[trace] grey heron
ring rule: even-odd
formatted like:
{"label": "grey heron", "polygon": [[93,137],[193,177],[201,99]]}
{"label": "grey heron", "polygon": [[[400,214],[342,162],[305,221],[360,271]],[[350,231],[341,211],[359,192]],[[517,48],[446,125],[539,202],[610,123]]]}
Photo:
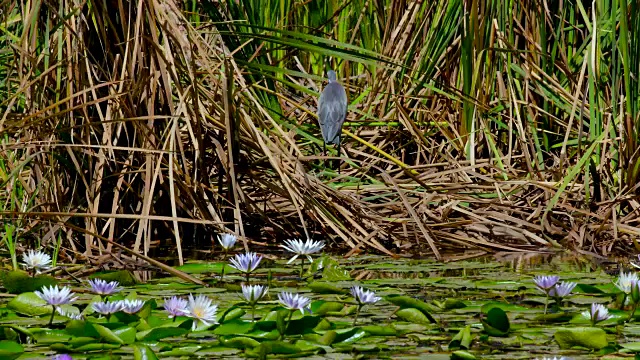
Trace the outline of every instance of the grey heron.
{"label": "grey heron", "polygon": [[341,133],[342,126],[345,120],[347,111],[347,96],[344,88],[337,80],[335,71],[330,70],[326,73],[329,80],[328,85],[324,88],[319,98],[318,111],[318,118],[324,142],[323,147],[323,153],[326,154],[326,145],[331,144],[337,145],[338,149],[338,157],[340,157]]}

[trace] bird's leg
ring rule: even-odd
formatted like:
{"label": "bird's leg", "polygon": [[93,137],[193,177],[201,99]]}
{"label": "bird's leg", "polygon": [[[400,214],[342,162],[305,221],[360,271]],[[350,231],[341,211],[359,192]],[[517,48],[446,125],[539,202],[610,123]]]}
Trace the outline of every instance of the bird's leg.
{"label": "bird's leg", "polygon": [[339,140],[338,145],[338,173],[341,174],[341,143]]}
{"label": "bird's leg", "polygon": [[323,140],[323,152],[322,167],[324,171],[326,168],[326,162],[327,164],[326,156],[326,144]]}

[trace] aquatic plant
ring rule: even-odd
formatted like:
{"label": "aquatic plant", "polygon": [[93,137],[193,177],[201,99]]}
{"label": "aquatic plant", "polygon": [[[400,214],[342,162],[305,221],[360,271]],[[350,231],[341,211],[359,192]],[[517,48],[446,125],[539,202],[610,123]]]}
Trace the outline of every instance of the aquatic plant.
{"label": "aquatic plant", "polygon": [[309,255],[318,252],[324,248],[325,244],[321,241],[316,241],[309,239],[304,242],[299,239],[292,239],[288,240],[285,240],[285,245],[281,245],[279,246],[295,254],[290,260],[289,258],[288,264],[296,260],[301,255],[301,265],[300,276],[302,276],[304,268],[304,260],[305,256],[311,263],[313,261],[312,257]]}
{"label": "aquatic plant", "polygon": [[23,260],[22,264],[31,274],[33,276],[37,273],[39,273],[50,268],[51,262],[51,256],[41,251],[28,250],[27,253],[23,254]]}
{"label": "aquatic plant", "polygon": [[624,293],[623,299],[620,305],[620,309],[624,307],[629,297],[632,288],[632,284],[639,280],[637,273],[633,272],[626,273],[621,270],[619,277],[614,283],[617,288]]}
{"label": "aquatic plant", "polygon": [[546,295],[544,312],[545,315],[547,313],[548,305],[549,293],[551,289],[555,287],[555,286],[559,280],[559,276],[536,276],[533,280],[537,287],[543,291]]}
{"label": "aquatic plant", "polygon": [[68,354],[58,354],[51,357],[50,360],[73,360],[72,356]]}
{"label": "aquatic plant", "polygon": [[184,299],[180,298],[176,296],[172,296],[171,298],[166,299],[163,306],[165,310],[169,315],[168,316],[169,318],[173,318],[174,322],[178,316],[186,316],[188,311],[188,301]]}
{"label": "aquatic plant", "polygon": [[608,311],[608,310],[605,306],[601,304],[593,303],[590,308],[590,309],[585,311],[581,313],[582,316],[590,320],[594,327],[598,322],[604,321],[610,318],[611,316]]}
{"label": "aquatic plant", "polygon": [[[235,235],[226,233],[228,234],[222,234],[218,235],[218,241],[222,247],[224,255],[223,256],[223,261],[226,261],[227,257],[228,251],[232,249],[235,244],[237,240],[237,238]],[[221,272],[221,275],[220,280],[222,281],[224,277],[225,273],[225,265],[223,264]]]}
{"label": "aquatic plant", "polygon": [[88,280],[88,282],[91,287],[91,291],[96,294],[100,295],[104,298],[106,296],[111,295],[118,292],[122,289],[119,285],[119,281],[112,281],[108,282],[101,279],[97,278],[95,279]]}
{"label": "aquatic plant", "polygon": [[367,304],[374,304],[382,298],[375,296],[374,292],[369,290],[365,290],[359,286],[353,286],[350,290],[352,295],[358,304],[355,317],[354,316],[353,326],[356,326],[357,320],[360,313],[362,307]]}
{"label": "aquatic plant", "polygon": [[230,266],[241,272],[245,274],[247,283],[249,281],[249,277],[250,273],[254,271],[258,267],[263,257],[253,252],[248,252],[244,254],[238,254],[230,259],[231,264]]}
{"label": "aquatic plant", "polygon": [[128,314],[134,314],[141,310],[145,303],[145,301],[139,299],[135,299],[129,300],[130,299],[126,299],[121,301],[121,303],[122,311]]}
{"label": "aquatic plant", "polygon": [[248,285],[242,284],[242,292],[241,297],[251,306],[252,314],[252,320],[255,320],[255,308],[257,303],[268,291],[268,287],[260,285]]}
{"label": "aquatic plant", "polygon": [[122,310],[123,306],[123,302],[119,300],[117,301],[112,301],[94,302],[91,306],[94,311],[107,317],[107,320],[110,321],[111,315],[117,312]]}
{"label": "aquatic plant", "polygon": [[187,316],[193,318],[192,330],[196,329],[199,322],[206,326],[217,323],[216,316],[218,306],[212,303],[212,301],[209,297],[202,295],[198,295],[194,298],[193,294],[189,294],[186,315]]}
{"label": "aquatic plant", "polygon": [[226,233],[228,234],[222,234],[218,235],[218,240],[224,251],[227,252],[232,249],[235,244],[237,240],[237,238],[235,235]]}
{"label": "aquatic plant", "polygon": [[78,313],[74,313],[66,312],[61,308],[58,307],[56,310],[59,315],[66,317],[72,320],[83,320],[84,318],[84,316],[82,314]]}
{"label": "aquatic plant", "polygon": [[549,290],[549,296],[553,298],[559,306],[563,299],[571,295],[571,293],[577,284],[578,283],[572,282],[559,282],[554,287]]}
{"label": "aquatic plant", "polygon": [[305,311],[310,313],[311,311],[309,307],[311,300],[310,298],[301,295],[288,292],[282,292],[278,294],[279,303],[289,311],[284,327],[281,329],[279,329],[280,333],[280,338],[283,339],[291,321],[292,316],[294,312],[298,310],[304,315]]}
{"label": "aquatic plant", "polygon": [[49,323],[49,327],[52,324],[54,315],[55,315],[57,306],[66,305],[71,303],[77,299],[74,294],[69,287],[64,287],[60,288],[56,285],[57,286],[49,286],[51,287],[44,286],[41,291],[35,291],[34,293],[43,300],[52,306],[52,312]]}

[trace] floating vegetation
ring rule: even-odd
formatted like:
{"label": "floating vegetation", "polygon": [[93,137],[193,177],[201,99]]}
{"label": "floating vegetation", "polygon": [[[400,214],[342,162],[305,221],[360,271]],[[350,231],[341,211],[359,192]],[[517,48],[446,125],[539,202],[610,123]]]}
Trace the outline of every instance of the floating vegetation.
{"label": "floating vegetation", "polygon": [[[107,354],[121,358],[202,357],[259,358],[303,357],[333,353],[370,354],[374,357],[432,357],[436,359],[574,358],[598,358],[607,354],[640,355],[640,315],[635,312],[640,298],[640,283],[626,272],[612,277],[601,269],[580,271],[580,267],[559,263],[535,271],[518,273],[497,262],[470,261],[447,264],[432,261],[394,260],[368,256],[341,262],[327,255],[314,259],[302,275],[285,260],[261,260],[259,268],[254,261],[263,255],[241,253],[239,269],[230,268],[225,279],[220,277],[225,261],[213,263],[193,262],[179,268],[199,277],[207,286],[196,285],[175,277],[160,277],[143,284],[122,286],[108,274],[98,274],[88,282],[80,279],[59,279],[60,285],[46,286],[39,290],[22,292],[1,306],[3,338],[0,342],[0,358],[13,359],[23,356],[67,356],[62,358],[84,359]],[[414,268],[413,277],[385,277],[407,267]],[[375,268],[365,280],[355,280],[354,276],[362,277],[365,268]],[[27,281],[38,282],[41,275],[31,276],[20,269]],[[449,272],[453,269],[469,269],[467,274]],[[251,284],[247,283],[247,272],[250,268]]]}

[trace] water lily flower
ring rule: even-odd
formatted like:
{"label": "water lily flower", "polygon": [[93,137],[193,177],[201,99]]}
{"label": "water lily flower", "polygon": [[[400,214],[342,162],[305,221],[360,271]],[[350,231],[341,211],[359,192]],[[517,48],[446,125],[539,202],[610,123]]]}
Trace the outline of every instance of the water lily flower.
{"label": "water lily flower", "polygon": [[614,284],[619,289],[627,295],[630,294],[632,282],[640,280],[639,279],[637,273],[632,272],[626,273],[621,271],[620,275],[617,280]]}
{"label": "water lily flower", "polygon": [[119,281],[114,281],[108,282],[104,280],[96,278],[88,281],[91,287],[91,291],[96,294],[101,295],[111,295],[123,289],[119,286]]}
{"label": "water lily flower", "polygon": [[92,303],[93,310],[99,313],[108,317],[109,318],[112,314],[122,310],[123,305],[122,301],[106,301],[104,302],[96,302]]}
{"label": "water lily flower", "polygon": [[165,311],[169,312],[169,318],[174,318],[175,322],[175,317],[180,316],[187,316],[187,311],[188,304],[187,300],[174,296],[168,299],[165,299],[164,306]]}
{"label": "water lily flower", "polygon": [[290,310],[300,310],[303,315],[305,311],[311,312],[309,306],[311,302],[311,299],[298,294],[295,294],[287,292],[281,292],[278,296],[279,302],[286,308]]}
{"label": "water lily flower", "polygon": [[372,304],[380,300],[382,298],[375,296],[374,292],[369,290],[365,290],[359,286],[353,286],[350,290],[352,295],[359,304]]}
{"label": "water lily flower", "polygon": [[82,314],[80,313],[73,313],[64,311],[62,308],[57,308],[56,310],[59,315],[69,318],[71,320],[84,320],[84,318]]}
{"label": "water lily flower", "polygon": [[51,257],[47,254],[41,251],[28,250],[28,252],[23,255],[23,263],[24,267],[37,273],[41,272],[42,270],[46,270],[50,268],[51,261]]}
{"label": "water lily flower", "polygon": [[189,295],[186,315],[193,319],[192,331],[196,329],[199,321],[206,326],[217,323],[216,317],[217,309],[217,305],[212,304],[212,300],[208,297],[203,295],[198,295],[194,298],[192,294]]}
{"label": "water lily flower", "polygon": [[122,301],[121,300],[122,311],[128,314],[134,314],[141,310],[145,303],[145,301],[144,300],[136,299],[130,300],[126,299]]}
{"label": "water lily flower", "polygon": [[260,285],[246,285],[242,284],[242,298],[250,304],[252,311],[252,320],[255,320],[255,306],[258,301],[268,292],[268,287]]}
{"label": "water lily flower", "polygon": [[596,323],[607,320],[607,319],[611,318],[607,308],[601,304],[592,303],[591,307],[589,311],[585,311],[581,313],[582,316],[590,320],[594,327]]}
{"label": "water lily flower", "polygon": [[57,286],[50,286],[48,289],[47,286],[43,286],[42,291],[35,291],[34,293],[39,297],[45,301],[50,305],[56,306],[68,304],[76,300],[75,294],[72,292],[70,287],[64,287],[60,288],[56,285]]}
{"label": "water lily flower", "polygon": [[569,296],[577,284],[578,283],[572,282],[561,282],[555,285],[556,286],[549,290],[549,296],[559,299]]}
{"label": "water lily flower", "polygon": [[[237,240],[236,236],[232,234],[221,234],[223,235],[218,235],[218,240],[222,247],[224,252],[224,260],[226,261],[227,254],[230,249],[234,246]],[[225,273],[225,267],[223,263],[220,279],[222,281],[224,277]]]}
{"label": "water lily flower", "polygon": [[221,234],[223,235],[218,235],[218,240],[220,244],[225,251],[226,252],[230,250],[235,244],[237,240],[236,236],[232,234]]}
{"label": "water lily flower", "polygon": [[60,288],[56,285],[57,286],[51,286],[47,288],[47,286],[43,286],[41,291],[35,291],[34,293],[39,297],[50,305],[51,305],[53,310],[50,318],[49,325],[51,325],[53,321],[53,318],[56,312],[56,307],[62,305],[69,304],[77,299],[74,294],[69,287]]}
{"label": "water lily flower", "polygon": [[554,287],[557,283],[559,280],[559,276],[536,276],[533,280],[537,287],[544,291],[546,293],[548,293],[550,289]]}
{"label": "water lily flower", "polygon": [[313,260],[309,254],[315,253],[323,249],[325,245],[323,241],[316,241],[309,239],[304,243],[299,239],[294,239],[292,240],[285,240],[286,245],[279,245],[282,247],[291,252],[295,254],[288,262],[288,264],[296,260],[300,256],[306,256],[311,263]]}
{"label": "water lily flower", "polygon": [[251,304],[258,302],[268,291],[268,287],[260,285],[246,285],[242,284],[242,298]]}
{"label": "water lily flower", "polygon": [[294,239],[292,240],[285,240],[286,245],[279,245],[282,247],[291,252],[295,254],[288,262],[288,265],[302,255],[301,260],[300,277],[302,277],[304,272],[304,256],[310,261],[308,262],[313,262],[313,260],[309,254],[315,253],[323,249],[325,245],[323,241],[316,241],[309,239],[304,243],[299,239]]}
{"label": "water lily flower", "polygon": [[359,286],[353,286],[350,290],[351,294],[355,299],[358,304],[357,310],[354,319],[353,326],[355,326],[361,309],[365,304],[374,304],[382,298],[375,296],[374,292],[369,290],[365,290]]}
{"label": "water lily flower", "polygon": [[68,354],[59,354],[52,356],[50,360],[73,360],[72,356]]}
{"label": "water lily flower", "polygon": [[253,252],[248,252],[244,254],[238,254],[234,257],[230,259],[231,264],[230,266],[245,274],[248,283],[249,278],[249,274],[255,270],[259,264],[263,257]]}

